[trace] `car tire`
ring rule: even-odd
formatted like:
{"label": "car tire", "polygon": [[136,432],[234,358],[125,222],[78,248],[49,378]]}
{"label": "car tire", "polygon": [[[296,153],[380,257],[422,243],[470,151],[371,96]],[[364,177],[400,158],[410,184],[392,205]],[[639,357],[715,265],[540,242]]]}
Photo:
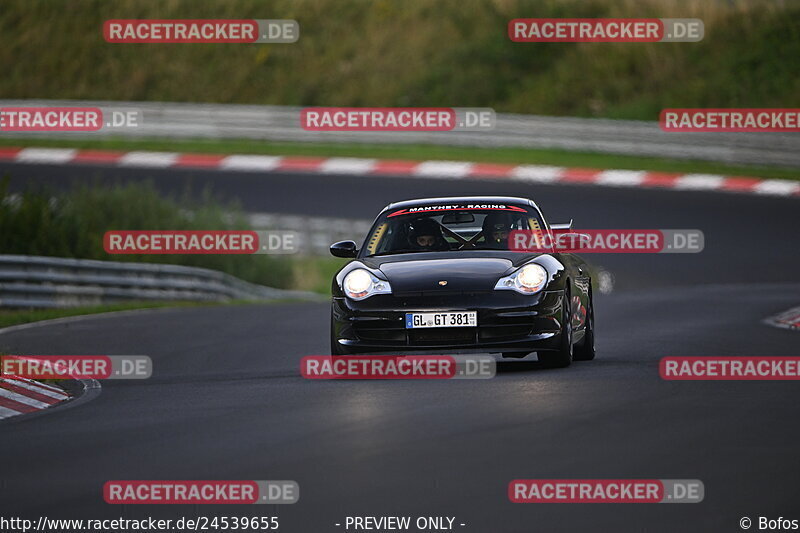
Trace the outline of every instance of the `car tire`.
{"label": "car tire", "polygon": [[573,356],[574,360],[593,360],[596,354],[595,349],[594,320],[593,298],[590,290],[589,297],[589,304],[587,312],[587,316],[584,337],[580,343],[574,348]]}
{"label": "car tire", "polygon": [[540,361],[550,368],[562,368],[567,367],[572,363],[573,357],[573,334],[571,322],[571,298],[569,290],[567,289],[564,296],[564,302],[562,306],[562,327],[560,337],[560,346],[557,351],[545,352],[540,352],[538,356]]}

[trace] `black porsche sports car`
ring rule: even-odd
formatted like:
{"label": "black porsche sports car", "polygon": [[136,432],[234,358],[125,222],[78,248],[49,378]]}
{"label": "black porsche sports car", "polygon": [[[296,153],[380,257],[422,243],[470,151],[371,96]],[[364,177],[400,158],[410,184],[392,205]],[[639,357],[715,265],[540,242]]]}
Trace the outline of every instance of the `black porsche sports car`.
{"label": "black porsche sports car", "polygon": [[548,225],[536,204],[529,199],[510,197],[450,197],[404,201],[386,206],[377,217],[361,249],[352,241],[335,242],[330,249],[333,256],[354,258],[337,273],[332,282],[331,353],[336,356],[356,354],[501,353],[503,357],[520,358],[536,351],[540,361],[552,366],[567,366],[574,360],[595,358],[593,305],[590,272],[586,263],[575,254],[509,249],[509,233],[515,230],[550,232],[570,225]]}

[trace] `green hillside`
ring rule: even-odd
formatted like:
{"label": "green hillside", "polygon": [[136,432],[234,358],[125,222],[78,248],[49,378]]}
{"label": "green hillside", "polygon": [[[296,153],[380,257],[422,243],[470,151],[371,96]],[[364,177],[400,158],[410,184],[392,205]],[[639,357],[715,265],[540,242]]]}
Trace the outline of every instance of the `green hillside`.
{"label": "green hillside", "polygon": [[[0,30],[4,38],[0,53],[0,98],[58,98],[312,105],[449,106],[490,106],[499,111],[563,115],[655,119],[661,107],[800,107],[800,5],[796,2],[655,1],[501,0],[270,0],[234,0],[214,2],[183,0],[88,1],[5,0],[0,11]],[[511,17],[697,17],[705,20],[706,34],[702,43],[618,44],[614,43],[550,44],[512,43],[505,32]],[[300,42],[280,45],[240,44],[107,44],[102,37],[102,22],[111,18],[290,18],[300,21]]]}

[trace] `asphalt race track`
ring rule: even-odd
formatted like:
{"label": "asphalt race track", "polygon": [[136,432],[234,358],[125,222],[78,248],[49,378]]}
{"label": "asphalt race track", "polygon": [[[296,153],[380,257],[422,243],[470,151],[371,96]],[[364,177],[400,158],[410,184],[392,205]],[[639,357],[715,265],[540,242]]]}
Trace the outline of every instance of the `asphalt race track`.
{"label": "asphalt race track", "polygon": [[[798,199],[718,193],[638,190],[480,180],[434,180],[289,174],[261,175],[212,171],[1,165],[10,174],[12,191],[37,182],[59,188],[75,181],[152,179],[163,191],[180,191],[189,181],[195,187],[211,186],[221,198],[238,199],[247,210],[371,219],[389,201],[436,195],[507,194],[533,197],[551,222],[573,217],[577,228],[696,228],[705,231],[706,249],[700,254],[590,256],[615,274],[616,291],[596,298],[598,359],[557,370],[542,369],[536,362],[502,363],[496,379],[477,381],[308,381],[299,376],[299,358],[328,351],[328,304],[304,303],[152,311],[104,316],[0,334],[0,352],[42,354],[145,354],[153,357],[154,378],[139,382],[106,381],[101,396],[83,405],[28,420],[0,424],[0,497],[2,516],[77,518],[212,515],[279,515],[282,531],[342,531],[346,515],[456,516],[456,531],[739,531],[740,517],[800,518],[799,395],[797,382],[670,382],[659,379],[658,360],[667,355],[800,356],[800,333],[766,326],[761,319],[800,304],[797,237]],[[296,505],[232,507],[156,506],[111,506],[102,502],[102,484],[111,479],[294,479],[300,484],[301,498]],[[507,496],[508,482],[517,478],[598,478],[699,479],[705,483],[705,500],[697,505],[511,504]]]}

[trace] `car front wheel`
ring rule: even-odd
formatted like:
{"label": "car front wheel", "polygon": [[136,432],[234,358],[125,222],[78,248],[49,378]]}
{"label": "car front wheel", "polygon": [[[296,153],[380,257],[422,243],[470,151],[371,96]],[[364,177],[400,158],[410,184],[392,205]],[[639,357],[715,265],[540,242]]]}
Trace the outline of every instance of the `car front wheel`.
{"label": "car front wheel", "polygon": [[556,368],[561,368],[569,366],[572,362],[573,358],[573,334],[571,320],[571,302],[569,290],[565,291],[562,309],[562,324],[560,336],[560,346],[558,350],[553,352],[539,352],[539,360],[549,367]]}

